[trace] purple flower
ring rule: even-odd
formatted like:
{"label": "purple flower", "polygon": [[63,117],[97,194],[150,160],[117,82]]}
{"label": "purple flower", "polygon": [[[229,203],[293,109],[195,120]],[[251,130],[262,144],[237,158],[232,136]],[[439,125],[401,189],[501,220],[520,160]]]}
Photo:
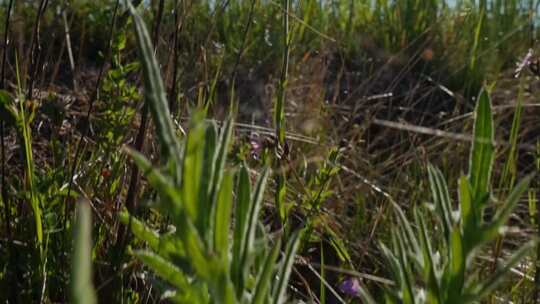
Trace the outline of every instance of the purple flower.
{"label": "purple flower", "polygon": [[263,147],[258,136],[251,136],[249,143],[250,145],[250,154],[252,158],[257,159],[259,158],[261,153],[263,149]]}
{"label": "purple flower", "polygon": [[353,277],[345,280],[340,284],[339,288],[341,292],[350,296],[357,296],[359,293],[361,288],[358,279]]}

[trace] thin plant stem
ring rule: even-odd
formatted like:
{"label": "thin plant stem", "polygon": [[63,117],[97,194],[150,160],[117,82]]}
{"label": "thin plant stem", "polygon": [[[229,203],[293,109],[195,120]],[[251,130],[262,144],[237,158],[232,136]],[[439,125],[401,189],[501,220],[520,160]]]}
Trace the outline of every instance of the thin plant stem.
{"label": "thin plant stem", "polygon": [[41,54],[40,37],[40,32],[41,18],[48,4],[48,0],[41,0],[38,9],[34,26],[32,38],[32,42],[30,48],[30,52],[29,56],[30,60],[30,64],[28,74],[28,88],[26,97],[30,101],[33,97],[33,89],[36,72],[36,68]]}
{"label": "thin plant stem", "polygon": [[[5,143],[5,123],[2,119],[0,122],[0,133],[1,167],[1,178],[0,182],[1,186],[1,195],[2,201],[4,205],[4,217],[7,237],[9,242],[11,243],[11,212],[9,204],[7,191],[7,187],[5,179],[6,174]],[[13,5],[13,0],[10,0],[8,5],[7,12],[4,29],[5,29],[3,42],[4,44],[4,48],[2,58],[1,72],[0,83],[0,89],[5,89],[5,80],[6,76],[5,71],[9,41],[10,18]]]}
{"label": "thin plant stem", "polygon": [[[178,109],[177,100],[177,89],[178,67],[178,56],[179,58],[178,49],[178,37],[184,22],[180,23],[180,20],[178,12],[179,9],[178,0],[175,0],[174,18],[175,22],[175,29],[173,37],[173,71],[171,87],[169,93],[169,107],[171,110],[171,115],[175,116]],[[182,3],[183,6],[183,0]]]}
{"label": "thin plant stem", "polygon": [[[106,63],[110,57],[113,36],[115,28],[119,4],[120,0],[117,0],[114,8],[113,15],[109,32],[107,50],[104,62],[100,66],[95,86],[91,96],[88,109],[85,115],[85,120],[89,125],[90,121],[90,116],[93,111],[94,103],[98,96],[102,78],[105,71],[105,67]],[[75,173],[78,166],[79,155],[81,154],[83,143],[90,129],[88,125],[83,130],[80,138],[77,143],[74,157],[69,176],[68,189],[64,204],[64,216],[63,214],[64,221],[63,226],[66,227],[68,215],[71,209],[68,202],[71,192],[74,180]]]}

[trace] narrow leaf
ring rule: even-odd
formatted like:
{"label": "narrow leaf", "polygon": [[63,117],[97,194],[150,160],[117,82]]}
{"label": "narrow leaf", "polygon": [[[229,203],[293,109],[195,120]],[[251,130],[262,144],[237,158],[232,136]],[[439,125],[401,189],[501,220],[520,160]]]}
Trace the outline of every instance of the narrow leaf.
{"label": "narrow leaf", "polygon": [[[493,125],[493,119],[491,109],[491,102],[488,93],[483,89],[479,95],[476,107],[473,137],[473,141],[470,158],[469,169],[469,178],[474,196],[474,202],[480,202],[479,199],[489,193],[489,187],[493,160],[494,158],[494,149],[493,138],[494,134]],[[481,206],[473,206],[478,215]]]}
{"label": "narrow leaf", "polygon": [[127,1],[128,8],[133,18],[139,53],[143,69],[144,83],[146,103],[149,107],[156,126],[156,130],[162,153],[165,159],[170,158],[175,159],[177,164],[181,163],[179,159],[181,151],[174,130],[174,125],[172,121],[167,101],[165,88],[162,80],[158,63],[154,55],[150,37],[147,29],[143,20],[129,1]]}
{"label": "narrow leaf", "polygon": [[78,199],[78,208],[76,224],[74,232],[74,248],[71,281],[71,288],[72,302],[82,304],[92,304],[97,302],[92,280],[92,257],[91,255],[92,249],[91,228],[92,230],[91,215],[91,211],[89,203],[86,199]]}
{"label": "narrow leaf", "polygon": [[222,181],[219,191],[215,215],[214,234],[214,243],[215,251],[222,261],[229,261],[227,260],[229,249],[228,242],[231,213],[232,203],[233,181],[233,174],[229,171],[227,171]]}
{"label": "narrow leaf", "polygon": [[246,164],[242,164],[239,175],[237,185],[237,195],[235,209],[234,223],[233,244],[232,265],[231,267],[232,279],[235,284],[237,296],[240,296],[244,285],[243,268],[247,266],[242,265],[242,258],[244,255],[244,251],[246,247],[247,238],[245,236],[247,235],[249,215],[251,186]]}
{"label": "narrow leaf", "polygon": [[285,255],[280,268],[279,272],[277,285],[275,289],[273,294],[274,304],[280,304],[285,303],[286,297],[286,291],[288,284],[290,274],[292,270],[297,250],[300,244],[301,236],[303,235],[302,230],[294,232],[291,236],[286,248]]}
{"label": "narrow leaf", "polygon": [[278,240],[272,250],[268,255],[265,260],[263,268],[259,275],[255,289],[252,304],[261,304],[265,303],[265,302],[269,288],[272,282],[271,280],[274,272],[275,264],[277,258],[280,251],[281,245],[281,240]]}

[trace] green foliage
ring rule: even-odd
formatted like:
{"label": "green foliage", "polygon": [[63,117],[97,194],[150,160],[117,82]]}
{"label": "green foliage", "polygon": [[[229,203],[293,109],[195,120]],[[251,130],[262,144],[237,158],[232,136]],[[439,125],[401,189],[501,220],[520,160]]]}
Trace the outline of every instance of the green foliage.
{"label": "green foliage", "polygon": [[[230,119],[225,122],[219,135],[215,123],[206,123],[201,115],[194,114],[186,140],[181,144],[174,133],[161,79],[144,23],[131,6],[144,74],[146,100],[155,122],[162,153],[168,161],[166,169],[155,168],[144,156],[133,150],[127,150],[150,184],[159,194],[158,209],[164,214],[169,215],[176,231],[164,234],[155,233],[142,222],[132,218],[125,210],[121,215],[121,221],[130,227],[136,237],[147,242],[150,250],[138,250],[134,253],[141,261],[169,284],[173,291],[166,294],[169,299],[178,303],[231,303],[244,302],[267,303],[272,290],[276,303],[283,303],[288,280],[301,235],[298,231],[291,237],[281,263],[276,263],[280,247],[279,239],[269,252],[265,232],[259,230],[259,215],[269,170],[263,171],[252,194],[248,173],[244,165],[240,170],[240,175],[234,188],[234,170],[224,167],[232,134],[233,123]],[[258,256],[264,261],[262,267],[254,267]],[[233,212],[233,187],[238,194]],[[255,242],[264,244],[263,248],[255,248]],[[234,213],[234,226],[231,220]]]}
{"label": "green foliage", "polygon": [[496,239],[501,233],[519,199],[526,191],[533,176],[526,176],[515,186],[506,199],[504,204],[488,222],[483,212],[491,200],[490,177],[494,155],[493,132],[493,122],[490,99],[486,91],[481,91],[476,108],[474,134],[468,176],[463,176],[458,180],[459,209],[454,211],[446,182],[441,171],[429,164],[428,175],[434,204],[433,209],[443,236],[442,240],[434,242],[419,208],[414,208],[415,226],[410,222],[398,205],[394,204],[397,217],[397,227],[392,235],[392,250],[385,245],[380,245],[386,256],[397,284],[397,291],[387,293],[387,303],[472,303],[479,302],[494,291],[503,281],[505,274],[522,259],[535,244],[535,240],[528,243],[515,252],[504,265],[487,277],[480,279],[475,276],[467,279],[473,268],[472,264],[477,256],[477,248]]}
{"label": "green foliage", "polygon": [[10,124],[16,128],[22,150],[26,178],[24,183],[26,191],[24,197],[30,201],[34,215],[37,244],[41,255],[43,255],[43,235],[42,212],[42,207],[39,200],[38,193],[35,186],[35,175],[32,146],[31,123],[35,116],[36,106],[32,101],[24,102],[26,101],[19,85],[19,91],[16,99],[11,96],[7,91],[0,91],[0,114],[7,123],[8,127]]}

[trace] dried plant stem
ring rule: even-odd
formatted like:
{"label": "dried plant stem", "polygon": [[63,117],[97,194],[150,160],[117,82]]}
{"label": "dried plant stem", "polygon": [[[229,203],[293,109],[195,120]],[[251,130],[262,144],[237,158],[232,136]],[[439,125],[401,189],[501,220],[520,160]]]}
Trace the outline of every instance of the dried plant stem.
{"label": "dried plant stem", "polygon": [[30,100],[33,98],[33,88],[36,72],[36,67],[40,65],[38,63],[40,56],[41,48],[39,39],[40,35],[40,30],[41,18],[48,4],[48,0],[41,0],[39,6],[34,26],[32,38],[32,42],[30,48],[30,52],[29,56],[30,60],[30,64],[28,72],[28,88],[26,97]]}
{"label": "dried plant stem", "polygon": [[[175,22],[175,29],[173,37],[173,73],[172,78],[171,85],[168,96],[169,100],[169,107],[171,111],[171,115],[174,117],[177,113],[178,109],[177,100],[177,90],[178,68],[178,56],[179,58],[178,49],[178,37],[181,31],[183,24],[180,20],[178,12],[179,7],[178,0],[175,0],[174,18]],[[182,3],[183,6],[183,0]]]}

